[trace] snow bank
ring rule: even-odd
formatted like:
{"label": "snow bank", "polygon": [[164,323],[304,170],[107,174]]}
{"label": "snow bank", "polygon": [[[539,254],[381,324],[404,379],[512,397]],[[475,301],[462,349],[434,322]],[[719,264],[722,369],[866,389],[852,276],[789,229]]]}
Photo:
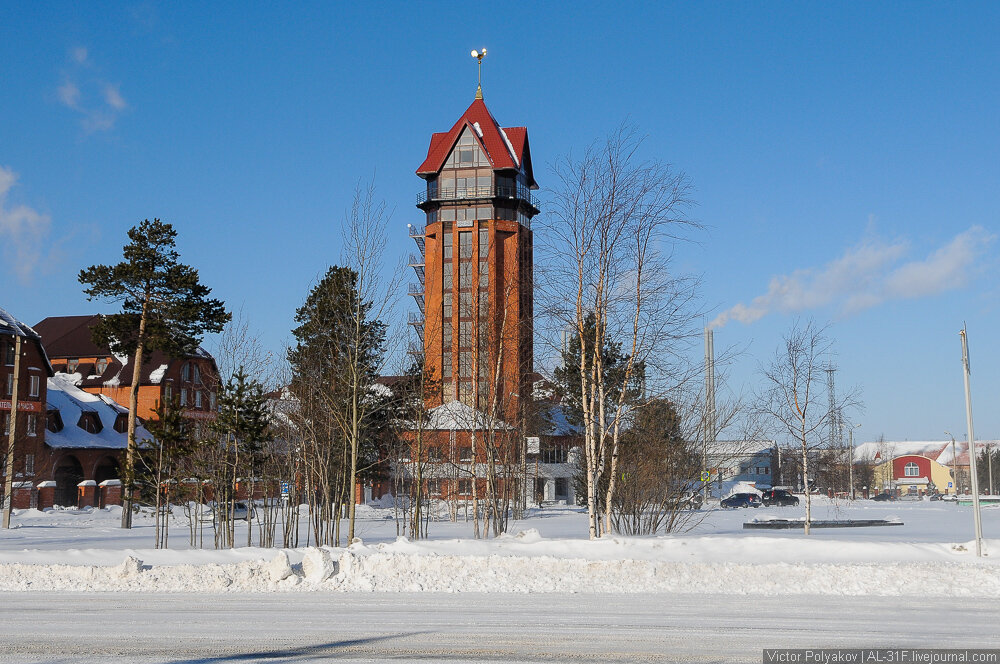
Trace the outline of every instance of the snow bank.
{"label": "snow bank", "polygon": [[[721,561],[702,555],[706,543],[690,540],[616,538],[597,542],[543,539],[535,531],[491,541],[412,542],[402,538],[395,542],[371,546],[359,543],[345,549],[319,548],[279,551],[254,550],[260,558],[223,563],[148,565],[132,553],[115,565],[0,564],[0,592],[51,591],[108,592],[242,592],[489,592],[512,593],[562,592],[583,593],[724,593],[740,595],[822,595],[917,597],[1000,597],[1000,565],[973,558],[969,546],[918,545],[893,555],[897,560],[876,562],[889,554],[870,542],[838,549],[842,562],[753,562]],[[725,538],[712,538],[712,548],[726,545]],[[854,556],[874,554],[874,560],[848,560]],[[823,546],[821,542],[798,542],[807,548]],[[769,547],[775,547],[775,538],[766,538]],[[990,541],[990,547],[1000,547],[1000,541]]]}

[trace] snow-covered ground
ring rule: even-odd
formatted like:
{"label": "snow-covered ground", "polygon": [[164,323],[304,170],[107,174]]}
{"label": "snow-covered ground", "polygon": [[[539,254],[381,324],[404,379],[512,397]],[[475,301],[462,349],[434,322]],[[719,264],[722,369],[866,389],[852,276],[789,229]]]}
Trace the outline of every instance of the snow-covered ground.
{"label": "snow-covered ground", "polygon": [[[804,508],[762,508],[754,510],[702,510],[697,528],[681,535],[586,540],[586,514],[578,508],[548,508],[531,511],[525,520],[512,524],[511,535],[489,540],[471,540],[472,522],[446,520],[430,523],[431,540],[411,541],[398,538],[392,509],[361,508],[357,534],[363,541],[346,548],[320,550],[310,547],[287,550],[240,548],[232,550],[190,549],[183,520],[172,525],[169,549],[153,550],[152,519],[141,514],[130,532],[118,528],[119,510],[86,510],[16,511],[13,530],[0,531],[0,591],[167,592],[197,593],[341,591],[432,592],[716,593],[767,596],[802,594],[899,597],[1000,597],[1000,558],[974,556],[971,508],[941,502],[881,503],[861,500],[851,503],[819,499],[814,507],[814,519],[894,519],[903,526],[816,530],[807,538],[799,531],[744,531],[745,520],[802,517]],[[1000,533],[1000,507],[983,510],[983,528],[987,538]],[[1000,539],[986,541],[986,552],[1000,552]],[[305,545],[307,534],[303,526],[300,543]]]}

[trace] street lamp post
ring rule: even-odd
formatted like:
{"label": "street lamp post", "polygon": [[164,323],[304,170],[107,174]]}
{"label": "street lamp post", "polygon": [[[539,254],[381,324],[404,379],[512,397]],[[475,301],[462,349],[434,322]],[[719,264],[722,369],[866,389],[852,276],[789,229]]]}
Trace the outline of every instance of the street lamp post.
{"label": "street lamp post", "polygon": [[861,426],[861,424],[857,424],[849,427],[849,449],[850,447],[849,455],[849,492],[851,500],[855,500],[855,491],[853,479],[854,454],[853,431]]}

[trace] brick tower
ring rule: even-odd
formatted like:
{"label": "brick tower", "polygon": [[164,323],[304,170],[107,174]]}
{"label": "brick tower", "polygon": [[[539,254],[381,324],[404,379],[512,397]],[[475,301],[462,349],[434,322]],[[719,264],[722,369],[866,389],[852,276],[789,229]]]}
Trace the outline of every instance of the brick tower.
{"label": "brick tower", "polygon": [[417,207],[426,214],[426,227],[410,227],[421,253],[410,258],[420,283],[409,286],[421,312],[410,317],[423,342],[412,351],[423,352],[427,369],[441,382],[440,392],[427,401],[430,407],[457,400],[479,412],[490,413],[514,424],[521,414],[521,397],[529,394],[528,374],[532,371],[532,219],[538,212],[530,192],[538,188],[533,176],[527,132],[525,127],[500,128],[477,91],[476,98],[449,131],[432,135],[426,158],[416,172],[427,184],[418,196]]}

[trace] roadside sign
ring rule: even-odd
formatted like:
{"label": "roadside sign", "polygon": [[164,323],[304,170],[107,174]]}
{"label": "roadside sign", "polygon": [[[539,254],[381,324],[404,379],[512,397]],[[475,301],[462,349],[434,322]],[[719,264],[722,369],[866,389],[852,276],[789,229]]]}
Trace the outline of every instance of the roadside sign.
{"label": "roadside sign", "polygon": [[281,498],[288,498],[290,494],[290,482],[281,482]]}
{"label": "roadside sign", "polygon": [[947,485],[948,488],[953,488],[953,483],[949,481]]}
{"label": "roadside sign", "polygon": [[704,482],[708,482],[710,479],[710,473],[707,471],[702,471],[700,477],[701,481]]}

